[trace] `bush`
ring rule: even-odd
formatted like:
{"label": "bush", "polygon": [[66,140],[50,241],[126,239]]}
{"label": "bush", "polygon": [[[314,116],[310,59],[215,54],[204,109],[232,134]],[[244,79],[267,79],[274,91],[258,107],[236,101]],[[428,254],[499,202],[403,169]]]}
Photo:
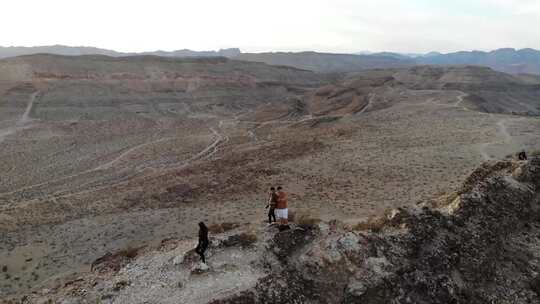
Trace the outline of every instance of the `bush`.
{"label": "bush", "polygon": [[238,223],[232,223],[227,222],[223,223],[219,223],[221,224],[216,223],[209,226],[208,227],[209,232],[216,234],[222,233],[236,228],[240,226],[240,224]]}
{"label": "bush", "polygon": [[299,210],[298,212],[294,214],[294,219],[293,221],[299,226],[303,228],[312,228],[322,221],[318,216],[314,215],[312,211],[306,210]]}
{"label": "bush", "polygon": [[125,249],[118,252],[118,255],[121,256],[131,259],[135,258],[138,254],[139,250],[143,248],[142,247],[138,248],[135,248],[129,247]]}
{"label": "bush", "polygon": [[445,193],[441,194],[435,199],[431,201],[431,207],[434,208],[442,208],[447,206],[453,203],[459,196],[458,192],[452,191],[454,192]]}
{"label": "bush", "polygon": [[296,212],[293,210],[289,209],[288,212],[288,221],[291,222],[295,222],[296,218]]}
{"label": "bush", "polygon": [[355,230],[369,230],[376,233],[381,231],[386,227],[399,227],[407,222],[407,218],[409,218],[410,214],[408,210],[401,208],[395,209],[387,209],[382,216],[372,216],[368,217],[365,221],[359,223],[352,228]]}
{"label": "bush", "polygon": [[238,234],[233,235],[229,237],[223,241],[223,246],[228,247],[239,246],[244,247],[248,247],[255,243],[258,239],[256,234],[254,232],[250,231],[249,232],[245,232]]}
{"label": "bush", "polygon": [[364,221],[359,223],[353,227],[353,230],[358,231],[365,231],[369,230],[373,232],[380,232],[387,222],[386,217],[382,217],[370,216]]}
{"label": "bush", "polygon": [[221,224],[212,224],[208,226],[209,233],[210,232],[214,234],[217,234],[225,232]]}
{"label": "bush", "polygon": [[241,243],[243,246],[247,246],[252,244],[256,242],[258,238],[257,239],[257,235],[253,232],[243,232],[245,233],[241,233],[240,236]]}

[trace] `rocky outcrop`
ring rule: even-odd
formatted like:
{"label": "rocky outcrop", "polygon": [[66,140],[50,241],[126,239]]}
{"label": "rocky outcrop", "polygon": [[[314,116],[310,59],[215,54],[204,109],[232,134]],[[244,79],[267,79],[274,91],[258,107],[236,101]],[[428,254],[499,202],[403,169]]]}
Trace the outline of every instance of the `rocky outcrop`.
{"label": "rocky outcrop", "polygon": [[426,203],[415,208],[404,208],[388,212],[377,227],[365,224],[353,227],[336,222],[297,226],[293,225],[293,229],[280,232],[273,228],[260,228],[254,232],[244,232],[245,228],[239,227],[214,237],[208,253],[209,266],[202,271],[197,258],[193,251],[194,241],[168,241],[157,250],[139,254],[119,269],[114,269],[108,274],[101,270],[69,285],[35,293],[25,299],[33,303],[46,299],[61,301],[67,299],[82,301],[92,301],[99,299],[107,303],[142,303],[146,301],[157,303],[369,303],[538,303],[540,299],[540,158],[533,158],[526,162],[507,161],[486,163],[471,174],[459,191],[435,203]]}
{"label": "rocky outcrop", "polygon": [[[536,158],[527,163],[503,162],[486,164],[474,173],[463,188],[463,192],[450,203],[459,205],[453,208],[442,207],[438,210],[427,207],[418,209],[400,210],[391,214],[380,233],[317,230],[318,237],[306,246],[291,250],[280,242],[271,243],[274,247],[286,249],[288,254],[282,270],[273,272],[261,280],[248,296],[246,292],[236,295],[221,303],[535,303],[540,300],[538,276],[540,258],[539,219],[540,159]],[[289,234],[293,240],[297,238],[298,230],[276,234],[278,240]],[[304,231],[307,237],[313,232]]]}

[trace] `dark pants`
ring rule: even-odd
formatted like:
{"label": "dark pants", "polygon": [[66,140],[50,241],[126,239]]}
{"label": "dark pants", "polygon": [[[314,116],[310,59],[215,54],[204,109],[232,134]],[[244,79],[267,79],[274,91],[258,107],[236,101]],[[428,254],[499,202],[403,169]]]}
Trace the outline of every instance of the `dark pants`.
{"label": "dark pants", "polygon": [[199,243],[195,250],[200,256],[203,263],[206,263],[205,256],[204,254],[208,246],[208,242],[201,242],[203,243]]}
{"label": "dark pants", "polygon": [[268,216],[269,223],[272,223],[272,218],[274,223],[275,221],[276,223],[275,209],[274,207],[270,207],[269,209]]}

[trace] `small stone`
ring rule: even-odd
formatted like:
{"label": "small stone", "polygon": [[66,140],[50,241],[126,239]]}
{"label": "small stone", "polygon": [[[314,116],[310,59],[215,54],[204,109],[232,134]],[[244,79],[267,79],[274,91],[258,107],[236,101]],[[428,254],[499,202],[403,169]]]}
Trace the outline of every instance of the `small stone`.
{"label": "small stone", "polygon": [[362,296],[367,291],[367,287],[362,282],[358,281],[352,281],[351,283],[350,281],[347,287],[347,292],[351,295],[358,297]]}
{"label": "small stone", "polygon": [[178,255],[180,256],[176,256],[173,260],[173,265],[178,265],[182,264],[182,263],[184,260],[184,255]]}
{"label": "small stone", "polygon": [[193,267],[191,271],[192,274],[201,274],[207,272],[209,270],[209,266],[206,264],[201,262]]}

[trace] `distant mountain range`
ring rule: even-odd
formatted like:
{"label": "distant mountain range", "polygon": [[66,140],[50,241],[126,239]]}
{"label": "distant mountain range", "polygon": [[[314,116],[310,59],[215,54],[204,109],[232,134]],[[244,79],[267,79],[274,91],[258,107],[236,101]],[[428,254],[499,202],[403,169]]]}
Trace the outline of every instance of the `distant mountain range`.
{"label": "distant mountain range", "polygon": [[488,52],[478,51],[463,51],[445,54],[437,52],[432,52],[424,54],[384,52],[372,53],[366,51],[355,54],[336,54],[312,52],[296,52],[242,53],[239,48],[222,49],[218,51],[194,51],[190,50],[162,51],[135,53],[126,53],[91,47],[74,47],[59,45],[52,46],[24,47],[0,47],[0,58],[12,57],[31,54],[44,53],[63,55],[103,55],[115,57],[139,55],[152,55],[166,57],[226,57],[239,60],[262,62],[272,65],[281,65],[288,66],[325,73],[338,72],[350,72],[378,68],[396,68],[417,65],[471,65],[486,66],[499,71],[515,74],[540,74],[540,51],[533,49],[520,49],[504,48]]}
{"label": "distant mountain range", "polygon": [[307,52],[292,53],[286,52],[280,52],[276,53],[243,53],[233,58],[240,60],[262,62],[272,65],[292,66],[297,68],[327,73],[338,72],[352,72],[369,69],[382,68],[390,68],[407,67],[415,65],[415,61],[410,58],[396,58],[391,56],[375,55],[334,54],[327,53]]}
{"label": "distant mountain range", "polygon": [[217,51],[194,51],[186,49],[167,52],[168,51],[160,51],[136,53],[132,52],[131,53],[119,52],[112,50],[90,47],[75,47],[60,45],[54,45],[52,46],[20,47],[0,47],[0,58],[14,57],[18,56],[44,53],[70,56],[89,55],[104,55],[114,57],[141,55],[152,55],[166,57],[233,57],[240,54],[240,50],[236,48],[224,49]]}
{"label": "distant mountain range", "polygon": [[510,48],[505,48],[488,52],[476,51],[466,52],[464,51],[446,54],[434,53],[430,53],[421,57],[415,58],[418,64],[441,65],[472,65],[487,66],[499,71],[515,74],[527,73],[534,74],[540,74],[540,51],[532,49],[524,49],[518,50]]}
{"label": "distant mountain range", "polygon": [[[445,54],[437,52],[432,52],[424,54],[407,54],[387,52],[374,53],[370,53],[370,56],[386,56],[402,60],[413,59],[419,65],[469,65],[486,66],[499,71],[515,74],[540,74],[540,51],[531,48],[517,50],[512,48],[502,48],[490,52],[476,51],[463,51]],[[364,54],[367,52],[362,52],[358,54]]]}

